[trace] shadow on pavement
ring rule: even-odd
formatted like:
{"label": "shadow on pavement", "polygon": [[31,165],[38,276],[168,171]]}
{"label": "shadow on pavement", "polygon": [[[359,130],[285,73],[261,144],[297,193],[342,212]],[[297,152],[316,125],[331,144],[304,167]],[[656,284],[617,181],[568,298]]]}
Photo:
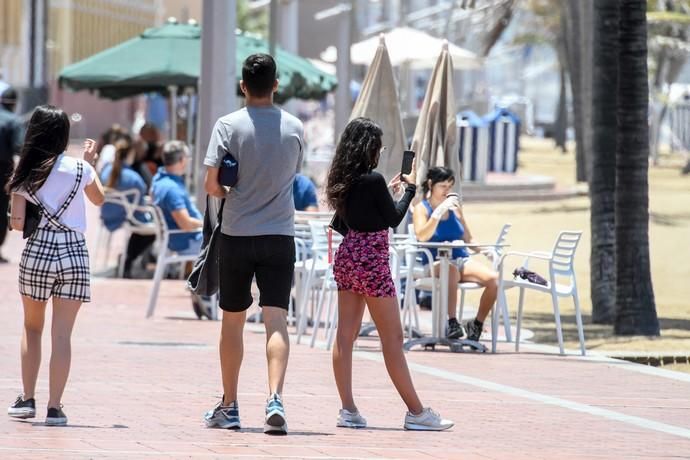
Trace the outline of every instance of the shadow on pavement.
{"label": "shadow on pavement", "polygon": [[34,427],[59,428],[70,428],[103,429],[129,429],[129,427],[125,425],[118,424],[98,426],[90,425],[86,425],[70,424],[59,426],[51,426],[47,425],[43,422],[30,421],[26,420],[12,420],[16,423],[29,424]]}

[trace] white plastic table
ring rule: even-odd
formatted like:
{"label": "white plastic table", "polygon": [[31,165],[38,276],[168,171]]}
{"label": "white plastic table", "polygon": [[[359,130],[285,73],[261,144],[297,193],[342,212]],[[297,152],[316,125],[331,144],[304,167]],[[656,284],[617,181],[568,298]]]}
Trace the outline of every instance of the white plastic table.
{"label": "white plastic table", "polygon": [[437,249],[440,263],[439,277],[440,291],[440,302],[432,302],[432,335],[419,338],[414,338],[405,342],[404,347],[406,351],[418,345],[433,348],[437,345],[447,346],[453,351],[461,351],[465,348],[484,352],[488,349],[480,342],[464,339],[450,340],[445,337],[445,310],[447,312],[449,279],[449,269],[453,249],[466,248],[480,249],[489,248],[499,248],[509,246],[504,244],[488,243],[472,243],[468,244],[461,241],[451,242],[410,242],[409,244],[420,248]]}

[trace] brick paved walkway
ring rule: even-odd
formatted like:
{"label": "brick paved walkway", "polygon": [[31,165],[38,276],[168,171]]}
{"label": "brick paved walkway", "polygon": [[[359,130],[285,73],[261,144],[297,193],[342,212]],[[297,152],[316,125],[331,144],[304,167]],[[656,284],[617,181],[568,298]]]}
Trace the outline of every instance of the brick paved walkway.
{"label": "brick paved walkway", "polygon": [[[268,437],[261,432],[266,385],[262,328],[248,324],[240,400],[244,429],[239,432],[204,429],[201,417],[221,393],[216,347],[219,323],[191,319],[189,300],[179,281],[164,281],[155,319],[143,320],[149,281],[97,280],[93,283],[94,302],[82,309],[73,340],[73,371],[63,400],[71,425],[60,429],[42,425],[47,394],[48,336],[44,342],[44,358],[38,386],[39,417],[33,422],[17,422],[0,414],[0,458],[236,458],[269,457],[300,458],[481,458],[500,459],[643,458],[690,457],[690,376],[598,358],[559,357],[538,347],[525,346],[523,353],[515,354],[505,345],[498,355],[416,351],[408,354],[416,383],[424,401],[458,423],[452,431],[440,433],[414,433],[401,430],[404,408],[387,377],[375,339],[364,339],[355,359],[356,397],[371,428],[355,431],[334,428],[339,405],[330,368],[330,353],[303,345],[293,345],[284,397],[291,431],[288,437]],[[19,347],[22,317],[16,286],[17,263],[0,266],[0,401],[9,404],[20,390]],[[22,243],[15,233],[7,243],[5,254],[17,262]]]}

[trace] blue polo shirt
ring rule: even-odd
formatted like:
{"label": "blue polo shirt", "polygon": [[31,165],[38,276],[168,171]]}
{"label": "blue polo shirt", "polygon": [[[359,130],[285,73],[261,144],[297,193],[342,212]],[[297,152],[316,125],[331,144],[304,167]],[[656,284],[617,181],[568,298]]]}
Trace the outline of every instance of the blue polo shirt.
{"label": "blue polo shirt", "polygon": [[[144,204],[144,198],[147,192],[147,188],[145,183],[141,176],[130,167],[125,165],[122,170],[118,181],[114,188],[119,191],[125,191],[135,189],[139,191],[140,195],[139,205]],[[101,218],[106,228],[111,232],[116,230],[124,224],[126,217],[125,209],[120,205],[113,203],[105,203],[101,208]],[[100,179],[103,184],[107,184],[112,172],[112,162],[105,165],[100,174]],[[144,213],[137,212],[134,217],[140,222],[147,222],[151,220],[148,215]]]}
{"label": "blue polo shirt", "polygon": [[[172,215],[172,212],[186,208],[191,218],[202,219],[201,213],[191,201],[182,177],[168,173],[162,166],[152,180],[152,195],[154,204],[162,209],[164,217],[169,229],[179,229]],[[171,235],[168,246],[172,251],[181,251],[189,248],[192,241],[201,240],[202,236],[201,232],[189,233]]]}
{"label": "blue polo shirt", "polygon": [[310,206],[314,206],[318,207],[318,202],[316,188],[313,182],[307,177],[301,174],[296,174],[293,184],[293,194],[295,210],[302,211]]}

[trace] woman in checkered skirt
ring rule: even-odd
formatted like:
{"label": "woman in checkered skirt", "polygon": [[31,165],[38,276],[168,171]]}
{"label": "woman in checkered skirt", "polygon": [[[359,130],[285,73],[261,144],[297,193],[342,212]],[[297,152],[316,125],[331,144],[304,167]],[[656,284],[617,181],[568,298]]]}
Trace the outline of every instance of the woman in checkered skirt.
{"label": "woman in checkered skirt", "polygon": [[53,311],[48,410],[46,420],[46,425],[65,425],[68,419],[62,410],[61,400],[70,369],[72,329],[81,304],[90,301],[89,258],[84,237],[86,226],[84,195],[94,204],[100,206],[104,201],[103,188],[93,167],[95,160],[95,141],[87,140],[84,145],[83,160],[67,156],[65,152],[69,139],[70,124],[67,116],[62,110],[49,106],[40,106],[34,112],[29,123],[19,162],[7,189],[12,195],[11,228],[23,232],[27,201],[37,205],[41,211],[41,219],[37,229],[28,238],[19,266],[19,287],[24,309],[24,330],[21,346],[21,361],[23,393],[7,411],[10,416],[18,418],[32,418],[36,415],[34,395],[41,357],[41,339],[47,302],[52,297]]}

